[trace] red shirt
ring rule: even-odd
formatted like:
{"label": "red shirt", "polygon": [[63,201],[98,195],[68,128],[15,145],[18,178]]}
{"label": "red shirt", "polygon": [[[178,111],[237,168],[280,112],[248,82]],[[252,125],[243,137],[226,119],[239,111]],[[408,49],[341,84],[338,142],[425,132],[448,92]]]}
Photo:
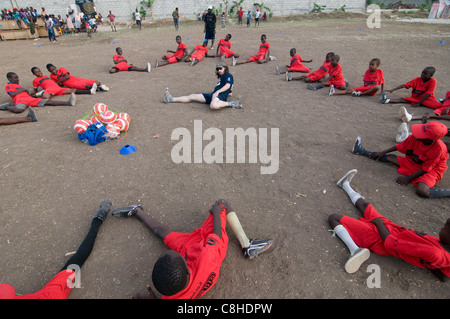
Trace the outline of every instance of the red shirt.
{"label": "red shirt", "polygon": [[241,9],[238,13],[238,17],[241,18],[242,18],[243,14],[243,12]]}
{"label": "red shirt", "polygon": [[[5,90],[8,95],[10,95],[11,92],[15,92],[23,88],[23,87],[18,84],[10,83],[9,83],[5,86]],[[13,100],[14,104],[20,104],[17,102],[24,98],[28,98],[31,96],[27,93],[29,92],[23,92],[11,97]]]}
{"label": "red shirt", "polygon": [[70,80],[70,72],[66,69],[64,67],[60,67],[58,70],[56,75],[52,74],[50,74],[50,78],[56,82],[60,80],[67,74],[69,74],[69,80],[67,80],[64,82],[62,82],[62,84]]}
{"label": "red shirt", "polygon": [[329,74],[331,76],[333,76],[333,81],[337,82],[340,81],[344,82],[345,81],[343,76],[342,69],[341,65],[339,64],[338,63],[336,67],[333,67],[330,63]]}
{"label": "red shirt", "polygon": [[442,176],[447,169],[447,159],[449,158],[449,154],[445,145],[441,140],[436,140],[433,144],[428,146],[419,141],[411,134],[405,141],[396,145],[397,150],[406,155],[404,156],[408,159],[409,167],[400,167],[397,172],[404,175],[410,175],[416,172],[420,169],[422,169],[427,172],[434,170]]}
{"label": "red shirt", "polygon": [[57,83],[47,76],[44,75],[40,77],[36,77],[33,81],[33,87],[36,88],[40,87],[45,90],[54,88],[55,89],[59,89],[61,88]]}
{"label": "red shirt", "polygon": [[208,53],[208,48],[206,45],[205,47],[202,45],[197,45],[195,48],[195,50],[198,52],[194,52],[202,56],[203,56]]}
{"label": "red shirt", "polygon": [[369,70],[367,70],[363,78],[364,86],[373,85],[380,85],[385,83],[384,80],[384,74],[382,70],[380,69],[376,69],[373,73]]}
{"label": "red shirt", "polygon": [[295,54],[291,59],[290,63],[290,67],[293,68],[296,66],[302,66],[302,63],[301,63],[303,60],[299,54]]}
{"label": "red shirt", "polygon": [[331,62],[324,61],[322,65],[319,69],[325,71],[323,72],[328,73],[331,66]]}
{"label": "red shirt", "polygon": [[190,273],[189,281],[186,288],[174,295],[170,296],[162,296],[163,299],[199,299],[214,286],[219,277],[220,269],[221,264],[226,256],[228,243],[228,236],[226,232],[226,211],[224,210],[220,213],[222,237],[214,234],[214,218],[211,213],[201,227],[195,230],[191,233],[172,232],[164,238],[164,242],[167,247],[179,253],[186,258],[187,267]]}
{"label": "red shirt", "polygon": [[113,56],[113,61],[116,62],[123,60],[126,60],[123,55],[119,55],[117,54]]}
{"label": "red shirt", "polygon": [[421,77],[417,77],[409,82],[405,83],[405,88],[410,89],[408,88],[412,88],[412,95],[410,96],[421,99],[422,98],[424,94],[429,94],[431,98],[432,97],[435,97],[434,92],[436,88],[437,83],[436,79],[432,78],[429,81],[425,82],[422,81]]}
{"label": "red shirt", "polygon": [[221,54],[223,50],[224,51],[230,50],[231,46],[231,42],[229,41],[224,40],[226,39],[221,39],[218,44],[220,48],[220,52]]}
{"label": "red shirt", "polygon": [[268,51],[270,47],[270,43],[266,42],[267,43],[263,43],[259,46],[259,50],[257,54],[258,55],[266,55],[266,54]]}
{"label": "red shirt", "polygon": [[184,43],[180,43],[177,47],[177,49],[175,53],[174,54],[175,57],[179,57],[183,56],[186,49],[187,48],[185,44]]}
{"label": "red shirt", "polygon": [[110,22],[114,22],[115,16],[116,15],[110,14],[107,16],[110,20]]}
{"label": "red shirt", "polygon": [[450,277],[450,253],[448,252],[441,246],[439,238],[426,234],[421,233],[398,226],[392,223],[388,229],[392,233],[385,240],[384,245],[393,255],[398,257],[413,265],[423,268],[432,269],[438,269],[447,276]]}

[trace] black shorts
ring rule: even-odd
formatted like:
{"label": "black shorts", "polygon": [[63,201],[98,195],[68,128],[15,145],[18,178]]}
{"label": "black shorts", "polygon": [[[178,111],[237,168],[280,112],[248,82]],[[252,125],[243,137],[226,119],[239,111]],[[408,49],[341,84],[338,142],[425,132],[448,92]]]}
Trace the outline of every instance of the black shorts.
{"label": "black shorts", "polygon": [[214,31],[206,31],[205,34],[205,40],[214,40],[215,38],[215,36]]}
{"label": "black shorts", "polygon": [[[212,93],[210,94],[205,93],[201,94],[203,95],[206,101],[206,104],[210,104],[212,101]],[[228,97],[228,94],[223,92],[221,93],[217,96],[219,100],[223,101],[227,101]]]}

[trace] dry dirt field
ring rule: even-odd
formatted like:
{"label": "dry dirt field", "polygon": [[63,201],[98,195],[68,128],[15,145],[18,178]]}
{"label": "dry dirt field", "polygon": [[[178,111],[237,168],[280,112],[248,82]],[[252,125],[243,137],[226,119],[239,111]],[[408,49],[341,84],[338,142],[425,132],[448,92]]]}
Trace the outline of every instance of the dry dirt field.
{"label": "dry dirt field", "polygon": [[[394,183],[397,168],[350,154],[355,139],[359,134],[369,150],[381,150],[393,145],[400,121],[398,114],[399,105],[381,105],[378,96],[362,98],[347,96],[328,97],[326,89],[310,92],[302,82],[288,82],[275,72],[275,66],[289,64],[289,50],[294,47],[314,70],[320,66],[327,52],[332,51],[340,55],[344,74],[351,86],[359,86],[370,59],[379,57],[388,90],[420,75],[423,67],[436,66],[437,96],[444,97],[449,83],[450,30],[448,25],[414,24],[383,20],[380,29],[368,29],[364,16],[345,18],[261,23],[259,28],[231,25],[223,32],[218,24],[217,41],[227,33],[232,33],[232,48],[244,58],[255,55],[263,32],[277,60],[263,65],[247,64],[230,68],[235,80],[233,98],[241,101],[245,108],[213,111],[203,104],[163,104],[163,90],[168,87],[173,95],[210,92],[216,84],[214,68],[219,58],[206,59],[193,67],[184,63],[153,69],[151,73],[127,72],[108,74],[116,47],[120,46],[129,62],[142,67],[163,55],[167,49],[176,49],[175,36],[179,34],[190,50],[203,40],[203,26],[200,22],[182,23],[178,33],[171,24],[110,32],[108,25],[90,39],[84,35],[59,37],[56,45],[45,39],[0,42],[2,62],[0,69],[5,85],[8,70],[18,73],[22,86],[32,88],[31,67],[38,66],[48,75],[44,65],[50,63],[67,68],[73,75],[97,79],[111,88],[109,92],[78,96],[76,107],[46,107],[37,109],[38,122],[1,127],[0,156],[1,201],[0,206],[0,282],[12,284],[18,294],[33,293],[47,283],[66,261],[65,253],[76,250],[88,230],[91,219],[102,199],[110,199],[114,207],[140,203],[147,213],[177,231],[190,232],[201,225],[215,199],[226,198],[233,205],[249,238],[274,238],[274,248],[252,261],[243,258],[239,244],[229,228],[230,243],[218,282],[203,299],[373,299],[450,299],[450,283],[441,283],[427,270],[414,267],[394,257],[372,255],[356,274],[348,275],[342,267],[350,254],[342,242],[331,235],[327,221],[328,214],[337,213],[360,217],[344,192],[335,184],[349,169],[359,169],[352,185],[386,217],[401,225],[436,236],[449,214],[450,199],[423,199],[416,196],[413,186],[401,187]],[[81,271],[81,288],[72,290],[69,299],[129,299],[133,294],[146,292],[154,262],[165,249],[165,245],[135,219],[120,219],[109,216],[100,230],[93,252]],[[202,120],[203,129],[219,128],[225,136],[226,128],[279,128],[279,169],[275,174],[261,175],[262,163],[174,164],[170,153],[177,141],[171,140],[172,130],[185,127],[193,134],[194,120]],[[124,138],[90,146],[79,141],[73,127],[75,121],[88,113],[98,101],[131,116],[131,127]],[[381,288],[368,288],[366,281],[370,274],[366,268],[372,264],[380,266]],[[126,144],[135,145],[136,153],[125,156],[118,152]],[[449,172],[437,186],[450,187]],[[405,90],[393,93],[397,98],[411,93]],[[0,104],[11,99],[3,92]],[[421,107],[411,112],[422,113],[428,110]],[[16,114],[1,112],[2,118]]]}

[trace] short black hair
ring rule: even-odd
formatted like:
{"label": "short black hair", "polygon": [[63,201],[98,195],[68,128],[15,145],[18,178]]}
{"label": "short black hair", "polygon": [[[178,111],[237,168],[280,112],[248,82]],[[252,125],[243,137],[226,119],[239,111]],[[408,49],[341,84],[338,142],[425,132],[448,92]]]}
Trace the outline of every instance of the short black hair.
{"label": "short black hair", "polygon": [[426,71],[430,72],[431,75],[434,75],[435,71],[436,73],[436,68],[432,66],[428,66],[430,67],[427,67],[423,70]]}
{"label": "short black hair", "polygon": [[371,59],[371,62],[374,62],[379,66],[381,63],[380,59],[376,58]]}
{"label": "short black hair", "polygon": [[7,79],[10,79],[13,75],[17,75],[16,74],[15,72],[8,72],[6,75]]}
{"label": "short black hair", "polygon": [[39,69],[38,67],[32,67],[31,69],[31,73],[35,74],[34,73],[34,70]]}
{"label": "short black hair", "polygon": [[174,251],[168,251],[159,257],[154,266],[152,274],[152,280],[155,287],[162,295],[169,296],[175,295],[186,287],[188,276],[188,270],[186,266],[186,263],[182,256]]}
{"label": "short black hair", "polygon": [[50,63],[49,62],[46,66],[47,70],[48,70],[52,67],[54,67],[54,65]]}

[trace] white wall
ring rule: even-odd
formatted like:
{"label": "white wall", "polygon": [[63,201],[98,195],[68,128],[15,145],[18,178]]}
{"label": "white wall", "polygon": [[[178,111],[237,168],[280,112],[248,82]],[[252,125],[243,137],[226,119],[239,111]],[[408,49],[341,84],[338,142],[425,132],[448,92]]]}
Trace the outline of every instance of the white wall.
{"label": "white wall", "polygon": [[[346,4],[345,10],[349,12],[363,12],[365,5],[365,0],[260,0],[245,0],[242,4],[243,9],[254,11],[253,3],[257,2],[261,3],[270,8],[274,15],[302,14],[310,12],[314,6],[313,2],[326,6],[325,12],[334,10]],[[224,2],[219,0],[154,0],[153,11],[155,19],[170,18],[175,7],[179,7],[180,16],[184,18],[195,19],[195,13],[202,12],[210,5],[217,7],[218,9],[221,2],[225,8]],[[108,14],[109,10],[113,11],[119,21],[126,21],[130,19],[136,7],[148,8],[140,3],[141,0],[98,0],[94,2],[96,8],[105,18]],[[67,14],[69,5],[73,5],[76,1],[36,0],[0,0],[0,9],[6,8],[11,9],[11,2],[20,7],[27,7],[31,6],[40,12],[42,7],[46,8],[47,13],[52,13],[56,15],[63,15]],[[148,9],[147,18],[150,18],[150,12]],[[229,8],[233,2],[229,0]]]}

